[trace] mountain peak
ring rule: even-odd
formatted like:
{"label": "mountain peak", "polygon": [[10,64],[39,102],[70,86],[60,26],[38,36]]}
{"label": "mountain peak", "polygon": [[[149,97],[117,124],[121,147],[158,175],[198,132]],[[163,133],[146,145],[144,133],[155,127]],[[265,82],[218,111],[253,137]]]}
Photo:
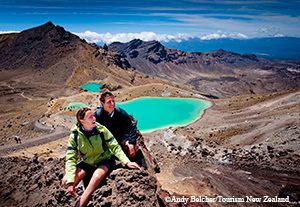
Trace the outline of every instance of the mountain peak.
{"label": "mountain peak", "polygon": [[140,48],[144,48],[148,50],[148,52],[153,51],[151,50],[156,50],[155,52],[160,49],[164,48],[164,47],[160,42],[155,40],[149,41],[145,41],[138,39],[134,39],[129,42],[125,44],[127,45],[126,49],[130,50],[134,50]]}
{"label": "mountain peak", "polygon": [[21,32],[21,34],[24,33],[34,33],[32,34],[37,33],[35,34],[39,33],[43,33],[48,32],[48,31],[53,29],[54,27],[55,29],[55,25],[50,21],[46,22],[46,23],[36,27],[25,30]]}
{"label": "mountain peak", "polygon": [[53,21],[49,21],[44,24],[40,26],[46,26],[51,27],[56,26],[51,22]]}
{"label": "mountain peak", "polygon": [[115,42],[109,45],[109,48],[114,51],[119,52],[131,52],[131,51],[139,49],[140,50],[144,50],[148,52],[154,51],[155,52],[156,52],[165,48],[164,47],[160,42],[155,40],[151,41],[144,41],[140,39],[134,39],[129,42],[125,43]]}
{"label": "mountain peak", "polygon": [[[72,38],[73,39],[79,39],[77,36],[67,31],[62,27],[57,25],[56,26],[50,21],[46,22],[46,23],[39,26],[22,31],[20,36],[25,36],[26,39],[34,39],[39,40],[43,39],[47,37],[49,39],[59,39],[63,41],[64,40]],[[55,40],[51,40],[52,42],[56,42]]]}
{"label": "mountain peak", "polygon": [[127,49],[132,50],[136,49],[141,45],[143,44],[143,41],[139,39],[135,39],[131,40],[128,44]]}
{"label": "mountain peak", "polygon": [[[28,29],[16,34],[14,38],[8,39],[3,40],[0,46],[1,51],[0,58],[2,61],[2,67],[7,68],[16,68],[20,67],[26,63],[24,62],[30,62],[32,67],[35,68],[47,67],[47,65],[51,65],[58,58],[66,55],[66,51],[72,51],[80,41],[81,42],[80,38],[67,31],[63,27],[55,26],[50,20],[40,26]],[[28,55],[29,50],[31,55],[29,57]],[[45,58],[49,56],[53,58]]]}
{"label": "mountain peak", "polygon": [[139,39],[134,39],[130,41],[129,40],[129,44],[139,44],[143,43],[143,40]]}

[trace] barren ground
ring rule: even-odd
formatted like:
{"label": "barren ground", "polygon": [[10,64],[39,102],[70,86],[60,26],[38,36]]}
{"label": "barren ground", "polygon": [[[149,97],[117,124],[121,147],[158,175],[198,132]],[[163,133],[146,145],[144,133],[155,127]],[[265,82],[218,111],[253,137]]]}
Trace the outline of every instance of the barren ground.
{"label": "barren ground", "polygon": [[[273,94],[242,96],[223,99],[212,100],[213,106],[205,111],[202,117],[193,123],[183,127],[171,127],[144,134],[146,144],[152,155],[158,162],[161,170],[156,176],[163,189],[172,193],[189,196],[206,196],[241,197],[250,196],[257,197],[281,195],[283,197],[289,195],[291,199],[299,199],[300,193],[300,122],[300,91],[295,91],[283,94]],[[62,110],[63,106],[71,102],[83,102],[93,108],[98,104],[97,95],[87,92],[61,97],[53,93],[53,98],[35,98],[28,93],[16,92],[17,84],[15,83],[9,86],[14,87],[11,94],[4,94],[8,86],[2,85],[2,95],[6,100],[2,100],[1,108],[5,111],[0,117],[1,123],[1,156],[26,157],[41,156],[46,158],[53,157],[63,158],[67,139],[68,129],[74,121],[76,110],[66,111]],[[117,101],[124,101],[141,96],[172,96],[204,98],[190,90],[179,89],[165,84],[147,84],[147,85],[121,89],[113,93],[117,96]],[[7,103],[16,103],[13,101],[22,101],[21,110],[14,110],[13,105],[5,107]],[[209,203],[210,206],[230,206],[230,203]],[[14,140],[15,135],[22,137],[22,144],[16,144]],[[251,206],[260,206],[260,203],[251,203]],[[279,207],[287,205],[279,203]],[[242,202],[239,206],[245,206]]]}

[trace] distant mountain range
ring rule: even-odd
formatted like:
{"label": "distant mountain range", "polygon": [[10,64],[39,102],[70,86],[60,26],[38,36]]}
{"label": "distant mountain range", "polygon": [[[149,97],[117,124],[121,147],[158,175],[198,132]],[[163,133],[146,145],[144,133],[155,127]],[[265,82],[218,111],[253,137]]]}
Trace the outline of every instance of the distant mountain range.
{"label": "distant mountain range", "polygon": [[46,24],[17,33],[0,35],[0,79],[7,82],[13,80],[15,85],[39,88],[43,86],[51,91],[55,88],[67,90],[68,86],[77,88],[88,81],[95,80],[105,83],[112,83],[112,85],[129,86],[155,82],[165,82],[180,87],[190,87],[198,93],[212,97],[226,97],[234,95],[277,92],[298,89],[300,85],[300,61],[271,61],[260,58],[253,54],[242,54],[221,49],[208,52],[191,52],[175,49],[171,49],[156,41],[145,42],[138,39],[133,40],[127,43],[120,43],[116,42],[102,47],[95,44],[90,44],[59,26],[55,26],[51,21]]}
{"label": "distant mountain range", "polygon": [[276,92],[284,90],[288,90],[299,87],[300,83],[300,72],[299,61],[271,61],[260,58],[253,54],[241,54],[228,51],[221,49],[209,52],[188,52],[176,49],[171,49],[166,47],[158,41],[152,41],[146,42],[136,39],[126,43],[115,42],[109,45],[108,50],[118,53],[121,57],[127,60],[131,67],[142,73],[166,79],[176,83],[193,86],[195,90],[212,97],[220,97],[253,93]]}
{"label": "distant mountain range", "polygon": [[300,38],[290,37],[276,37],[272,38],[265,38],[243,39],[226,39],[228,38],[221,39],[203,40],[196,38],[189,39],[185,41],[179,42],[174,41],[166,42],[162,42],[163,45],[169,48],[173,48],[186,51],[193,52],[209,52],[215,50],[221,49],[230,51],[238,53],[245,53],[254,54],[260,57],[268,59],[289,60],[300,60]]}
{"label": "distant mountain range", "polygon": [[184,74],[187,77],[193,74],[204,73],[224,74],[231,73],[234,68],[248,67],[263,61],[259,59],[254,55],[248,54],[240,54],[227,51],[221,49],[206,53],[197,52],[188,52],[180,50],[167,48],[157,41],[151,41],[145,42],[139,39],[135,39],[127,43],[122,43],[116,42],[109,45],[109,51],[117,52],[122,57],[128,60],[131,66],[146,74],[158,76],[164,78],[171,78],[176,79]]}

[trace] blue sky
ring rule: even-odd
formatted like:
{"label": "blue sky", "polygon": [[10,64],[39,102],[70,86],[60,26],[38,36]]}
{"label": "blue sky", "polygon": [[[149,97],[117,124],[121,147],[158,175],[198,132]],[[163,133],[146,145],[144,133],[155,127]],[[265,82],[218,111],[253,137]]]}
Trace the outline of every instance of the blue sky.
{"label": "blue sky", "polygon": [[149,0],[147,1],[137,0],[45,0],[0,0],[0,33],[11,31],[19,31],[40,25],[51,20],[54,24],[62,26],[67,30],[72,32],[86,39],[90,42],[105,42],[120,41],[125,42],[135,38],[139,38],[145,40],[150,40],[155,39],[161,41],[175,40],[179,41],[193,37],[198,37],[202,39],[237,38],[270,37],[290,36],[295,37],[300,37],[300,0],[288,0],[284,1],[268,0],[250,0],[246,1],[240,0],[161,0]]}

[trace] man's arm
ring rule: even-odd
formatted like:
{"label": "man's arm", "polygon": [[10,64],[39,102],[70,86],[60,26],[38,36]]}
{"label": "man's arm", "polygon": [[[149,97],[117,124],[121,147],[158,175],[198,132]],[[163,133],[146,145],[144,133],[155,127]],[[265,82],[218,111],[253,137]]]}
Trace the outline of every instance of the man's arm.
{"label": "man's arm", "polygon": [[101,122],[101,118],[100,118],[103,112],[103,107],[102,106],[98,106],[94,113],[96,120],[96,122],[100,123]]}
{"label": "man's arm", "polygon": [[136,145],[136,140],[138,136],[137,133],[137,127],[132,122],[132,120],[126,111],[120,108],[119,108],[122,119],[121,118],[122,122],[120,124],[124,126],[122,127],[124,131],[121,137],[122,142],[124,141],[128,141],[129,145],[130,144]]}

